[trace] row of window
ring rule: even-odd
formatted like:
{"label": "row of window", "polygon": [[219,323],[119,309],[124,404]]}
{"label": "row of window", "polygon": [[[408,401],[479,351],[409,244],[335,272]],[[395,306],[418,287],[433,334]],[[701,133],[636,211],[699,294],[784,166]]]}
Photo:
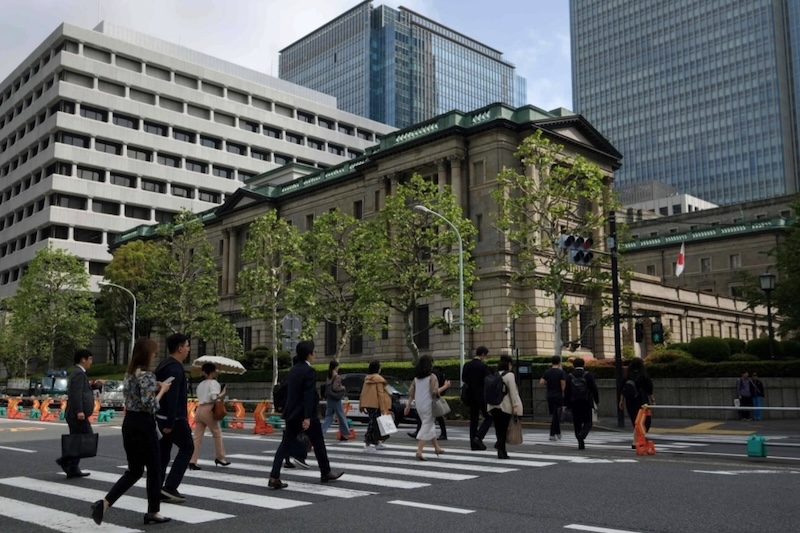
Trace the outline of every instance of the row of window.
{"label": "row of window", "polygon": [[[786,220],[792,216],[791,210],[782,210],[778,215]],[[754,216],[753,220],[767,220],[770,216],[766,213],[759,213]],[[730,224],[741,224],[747,221],[742,217],[735,217],[731,219]],[[704,227],[717,227],[721,225],[721,223],[717,221],[704,224]],[[696,231],[701,230],[701,226],[698,224],[692,224],[689,228],[690,231]],[[658,230],[649,232],[648,237],[658,237],[660,233]],[[681,231],[677,228],[669,228],[669,234],[675,234]],[[630,239],[634,240],[642,238],[647,238],[637,234],[632,234]]]}
{"label": "row of window", "polygon": [[[266,100],[256,96],[181,73],[153,64],[143,64],[140,60],[127,57],[114,53],[114,62],[119,67],[166,81],[171,81],[184,87],[190,88],[267,111],[272,111],[283,116],[294,118],[306,123],[318,125],[323,128],[369,141],[375,141],[374,132],[319,116],[311,112],[299,110]],[[41,58],[36,60],[31,68],[22,73],[0,96],[0,106],[10,99],[39,69],[50,61],[52,51],[48,51]],[[33,101],[53,84],[52,77],[48,83],[40,85],[28,95],[4,117],[0,118],[0,130]],[[90,59],[112,64],[112,53],[84,44],[83,55]],[[64,50],[76,54],[80,54],[80,46],[75,42],[67,39],[53,49],[53,56]],[[161,96],[161,106],[183,111],[183,102]],[[210,117],[210,110],[187,104],[189,115]],[[155,95],[137,94],[145,92],[132,89],[139,98],[130,95],[132,99],[144,99],[155,101]],[[62,76],[62,80],[69,81],[68,76]],[[100,85],[110,84],[101,80]]]}

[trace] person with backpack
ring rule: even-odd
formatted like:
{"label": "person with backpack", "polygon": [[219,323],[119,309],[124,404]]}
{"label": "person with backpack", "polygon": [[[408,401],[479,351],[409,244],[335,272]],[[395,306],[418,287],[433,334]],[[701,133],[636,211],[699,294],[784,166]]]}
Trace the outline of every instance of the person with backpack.
{"label": "person with backpack", "polygon": [[496,446],[498,458],[502,460],[509,458],[506,448],[507,434],[512,415],[517,416],[522,416],[523,412],[522,402],[518,390],[514,374],[511,370],[513,363],[510,355],[502,355],[498,364],[497,373],[486,376],[484,388],[485,400],[494,422],[497,442]]}
{"label": "person with backpack", "polygon": [[561,356],[553,356],[551,361],[552,367],[545,371],[542,377],[539,381],[540,385],[545,385],[547,390],[547,400],[549,412],[551,416],[550,433],[550,441],[561,440],[560,418],[564,403],[564,391],[566,388],[566,373],[561,367]]}
{"label": "person with backpack", "polygon": [[574,369],[567,383],[565,394],[565,399],[572,412],[574,428],[579,450],[585,450],[585,441],[592,427],[592,412],[595,404],[599,405],[599,393],[593,375],[584,369],[584,360],[576,357],[573,361]]}
{"label": "person with backpack", "polygon": [[[643,404],[655,404],[655,399],[653,395],[653,384],[647,375],[642,358],[634,358],[629,364],[626,371],[626,379],[623,385],[619,401],[619,408],[627,410],[632,426],[635,425],[636,419]],[[651,417],[648,416],[645,422],[645,431],[649,431],[651,424]],[[635,442],[632,446],[635,450]]]}
{"label": "person with backpack", "polygon": [[[484,361],[488,355],[488,350],[485,346],[481,346],[476,349],[475,357],[464,365],[462,372],[462,399],[469,408],[470,423],[469,430],[471,450],[485,450],[486,446],[482,442],[493,422],[492,418],[487,410],[484,398],[484,379],[492,373]],[[482,413],[484,422],[478,427],[479,417]]]}

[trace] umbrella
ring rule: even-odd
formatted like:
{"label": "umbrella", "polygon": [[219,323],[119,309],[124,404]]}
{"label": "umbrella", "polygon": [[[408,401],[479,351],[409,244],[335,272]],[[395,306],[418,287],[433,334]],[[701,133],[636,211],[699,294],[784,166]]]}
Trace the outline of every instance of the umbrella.
{"label": "umbrella", "polygon": [[238,361],[233,359],[221,356],[201,356],[194,361],[192,365],[198,368],[207,363],[211,363],[215,365],[218,372],[222,373],[237,374],[242,374],[246,372],[246,370],[242,364]]}

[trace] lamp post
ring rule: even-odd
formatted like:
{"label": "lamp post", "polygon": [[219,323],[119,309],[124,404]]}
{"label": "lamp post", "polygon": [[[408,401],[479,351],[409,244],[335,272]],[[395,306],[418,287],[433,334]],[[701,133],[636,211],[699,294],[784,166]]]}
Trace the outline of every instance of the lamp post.
{"label": "lamp post", "polygon": [[413,209],[438,217],[450,226],[456,234],[458,242],[458,247],[459,261],[458,265],[459,277],[459,306],[460,310],[459,323],[459,336],[460,368],[462,372],[465,362],[465,353],[464,320],[465,316],[464,311],[464,292],[463,269],[463,244],[461,235],[458,229],[452,222],[442,215],[422,205],[415,205]]}
{"label": "lamp post", "polygon": [[98,282],[98,285],[105,286],[109,286],[118,288],[126,292],[130,295],[133,300],[132,324],[131,331],[131,342],[130,349],[132,354],[135,341],[136,310],[137,304],[136,298],[132,291],[120,285],[109,282],[103,281],[102,280]]}
{"label": "lamp post", "polygon": [[771,300],[771,292],[775,289],[776,275],[766,272],[759,275],[759,279],[761,288],[764,292],[766,297],[768,327],[769,345],[769,353],[770,359],[774,359],[774,350],[773,346],[774,340],[774,333],[772,321]]}

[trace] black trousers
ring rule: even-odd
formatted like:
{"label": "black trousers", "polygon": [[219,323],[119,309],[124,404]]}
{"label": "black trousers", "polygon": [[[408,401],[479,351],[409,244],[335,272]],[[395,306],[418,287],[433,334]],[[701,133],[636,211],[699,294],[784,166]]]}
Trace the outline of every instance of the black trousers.
{"label": "black trousers", "polygon": [[498,408],[491,409],[491,415],[494,422],[497,442],[496,447],[498,451],[498,454],[506,454],[506,449],[507,433],[511,418],[512,415],[504,412]]}
{"label": "black trousers", "polygon": [[[492,425],[493,421],[492,417],[486,409],[486,404],[470,404],[470,441],[476,438],[483,440],[489,429]],[[478,427],[479,417],[482,413],[483,417],[483,422]]]}
{"label": "black trousers", "polygon": [[148,413],[132,411],[127,411],[122,426],[123,445],[126,452],[128,463],[128,468],[122,476],[111,489],[105,497],[111,506],[140,479],[146,466],[147,470],[147,486],[148,513],[152,514],[160,512],[160,495],[162,476],[160,457],[159,440],[153,415]]}
{"label": "black trousers", "polygon": [[[162,435],[160,440],[161,474],[164,486],[176,490],[180,484],[194,452],[194,443],[191,429],[186,419],[177,419],[169,434],[162,433],[166,424],[166,420],[156,418],[157,423]],[[172,445],[177,446],[179,451],[174,460],[168,476],[166,472],[171,456]]]}
{"label": "black trousers", "polygon": [[561,435],[560,420],[561,409],[563,405],[563,399],[560,395],[559,397],[548,397],[547,399],[549,412],[551,415],[550,436]]}
{"label": "black trousers", "polygon": [[[740,399],[740,407],[753,407],[753,397],[745,397],[741,396]],[[747,419],[751,418],[751,410],[740,410],[739,415],[740,419]]]}
{"label": "black trousers", "polygon": [[[635,427],[636,418],[637,418],[641,405],[636,399],[630,400],[626,398],[625,403],[626,409],[629,415],[631,421],[632,427]],[[652,420],[650,416],[645,419],[645,427],[646,433],[650,429]]]}
{"label": "black trousers", "polygon": [[[280,479],[280,472],[285,458],[289,456],[291,450],[295,448],[298,435],[302,432],[302,420],[298,420],[291,422],[287,421],[282,440],[276,452],[271,471],[270,478]],[[328,474],[331,470],[320,422],[316,417],[311,417],[309,427],[305,432],[311,443],[322,475]]]}
{"label": "black trousers", "polygon": [[[92,434],[93,432],[89,419],[81,420],[71,417],[66,419],[70,434]],[[79,464],[80,458],[72,458],[62,457],[62,464],[65,471],[69,474],[77,473],[80,471]]]}
{"label": "black trousers", "polygon": [[592,419],[592,405],[590,402],[582,401],[575,401],[572,406],[572,412],[574,428],[576,437],[580,440],[584,440],[588,435],[591,430],[593,424]]}

